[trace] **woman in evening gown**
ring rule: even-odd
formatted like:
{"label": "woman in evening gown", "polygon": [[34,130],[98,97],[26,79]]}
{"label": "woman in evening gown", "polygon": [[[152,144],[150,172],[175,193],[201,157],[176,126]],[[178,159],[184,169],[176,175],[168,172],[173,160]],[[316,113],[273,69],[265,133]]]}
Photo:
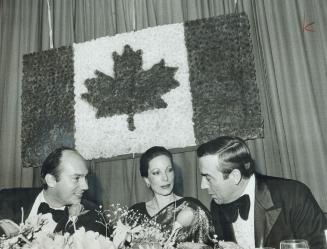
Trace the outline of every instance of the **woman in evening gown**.
{"label": "woman in evening gown", "polygon": [[190,197],[183,197],[178,195],[173,192],[174,186],[174,167],[172,155],[165,147],[154,146],[143,153],[140,159],[140,173],[144,180],[146,185],[153,192],[153,197],[150,201],[137,203],[130,207],[131,212],[139,214],[138,218],[133,220],[139,225],[159,224],[162,233],[166,234],[166,239],[176,244],[183,242],[190,242],[203,243],[212,245],[212,237],[214,230],[208,209],[197,199]]}

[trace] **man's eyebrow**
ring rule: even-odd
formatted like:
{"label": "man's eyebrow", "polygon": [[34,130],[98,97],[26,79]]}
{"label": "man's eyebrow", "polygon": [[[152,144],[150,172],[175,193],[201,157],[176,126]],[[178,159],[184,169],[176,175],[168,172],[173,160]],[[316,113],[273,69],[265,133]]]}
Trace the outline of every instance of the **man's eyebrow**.
{"label": "man's eyebrow", "polygon": [[70,175],[75,177],[76,176],[86,176],[88,174],[74,174]]}

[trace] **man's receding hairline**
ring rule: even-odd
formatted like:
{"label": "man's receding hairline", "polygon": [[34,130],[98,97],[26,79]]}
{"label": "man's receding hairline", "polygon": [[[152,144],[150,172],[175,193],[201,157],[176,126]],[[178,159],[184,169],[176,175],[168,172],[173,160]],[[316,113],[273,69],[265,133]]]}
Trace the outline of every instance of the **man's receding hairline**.
{"label": "man's receding hairline", "polygon": [[58,170],[60,171],[64,169],[64,167],[62,165],[63,160],[65,155],[67,156],[72,155],[79,158],[83,161],[85,162],[85,159],[75,150],[65,149],[64,151],[63,149],[61,156],[59,160]]}
{"label": "man's receding hairline", "polygon": [[75,150],[66,149],[62,151],[62,155],[60,159],[61,161],[62,159],[66,153],[66,155],[67,155],[71,154],[69,155],[75,155],[79,157],[84,160],[86,160]]}

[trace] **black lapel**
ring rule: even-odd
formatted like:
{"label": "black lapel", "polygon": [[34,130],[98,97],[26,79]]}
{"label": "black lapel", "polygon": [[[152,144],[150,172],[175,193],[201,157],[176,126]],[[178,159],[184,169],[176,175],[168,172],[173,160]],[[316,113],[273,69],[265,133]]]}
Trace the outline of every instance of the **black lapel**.
{"label": "black lapel", "polygon": [[264,245],[269,234],[279,215],[281,211],[281,208],[275,207],[272,199],[270,191],[267,185],[264,180],[260,176],[256,175],[256,180],[255,203],[255,243],[257,248]]}

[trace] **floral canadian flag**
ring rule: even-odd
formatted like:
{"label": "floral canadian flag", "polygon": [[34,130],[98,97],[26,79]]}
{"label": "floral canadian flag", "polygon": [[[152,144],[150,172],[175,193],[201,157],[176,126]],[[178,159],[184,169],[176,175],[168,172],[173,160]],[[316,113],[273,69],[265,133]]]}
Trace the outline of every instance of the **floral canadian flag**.
{"label": "floral canadian flag", "polygon": [[258,90],[255,80],[255,73],[249,23],[246,15],[243,13],[219,16],[211,18],[149,28],[143,30],[106,37],[57,49],[24,55],[24,67],[22,105],[23,112],[22,123],[22,158],[25,166],[37,166],[51,150],[62,145],[74,146],[86,159],[107,158],[130,153],[142,153],[151,146],[160,145],[169,148],[180,148],[196,145],[222,135],[236,135],[245,138],[255,138],[263,135],[263,127]]}

